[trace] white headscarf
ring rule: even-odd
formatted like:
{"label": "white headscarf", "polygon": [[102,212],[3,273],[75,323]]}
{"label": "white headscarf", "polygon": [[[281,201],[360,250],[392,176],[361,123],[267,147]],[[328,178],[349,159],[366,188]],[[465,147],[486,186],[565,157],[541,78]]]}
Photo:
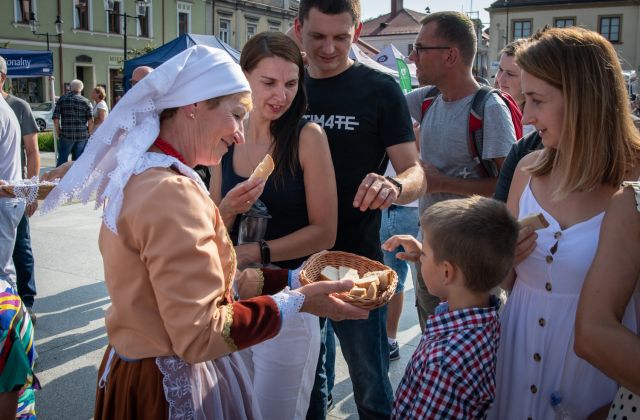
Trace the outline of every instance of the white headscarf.
{"label": "white headscarf", "polygon": [[221,96],[242,92],[250,92],[250,87],[241,69],[226,52],[219,49],[198,45],[187,49],[164,63],[143,79],[124,95],[90,139],[83,153],[58,185],[50,193],[41,207],[41,213],[46,213],[76,198],[86,204],[96,193],[96,209],[106,202],[102,222],[116,234],[116,220],[122,206],[123,190],[139,162],[158,136],[160,127],[159,116],[162,110],[178,107]]}

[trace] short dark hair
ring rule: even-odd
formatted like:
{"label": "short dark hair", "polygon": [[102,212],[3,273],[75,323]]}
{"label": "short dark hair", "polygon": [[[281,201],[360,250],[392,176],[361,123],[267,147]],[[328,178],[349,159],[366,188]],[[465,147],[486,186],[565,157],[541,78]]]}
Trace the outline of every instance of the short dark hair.
{"label": "short dark hair", "polygon": [[502,202],[476,195],[468,198],[447,200],[434,204],[425,211],[421,217],[422,232],[433,250],[435,262],[449,261],[463,272],[468,290],[476,292],[488,292],[503,280],[513,265],[519,228],[518,223]]}
{"label": "short dark hair", "polygon": [[288,110],[279,118],[271,122],[270,131],[275,141],[273,152],[275,164],[274,176],[279,180],[283,180],[287,170],[293,175],[299,167],[299,123],[304,115],[307,108],[307,97],[304,82],[304,68],[303,59],[299,48],[290,37],[281,32],[263,32],[254,36],[246,43],[241,52],[240,65],[244,72],[250,73],[259,63],[263,59],[269,57],[279,57],[298,66],[298,90]]}
{"label": "short dark hair", "polygon": [[346,12],[350,14],[355,24],[360,23],[361,11],[360,0],[300,0],[298,18],[301,23],[308,17],[311,9],[315,8],[322,13],[332,15],[340,14]]}
{"label": "short dark hair", "polygon": [[466,65],[471,66],[475,57],[477,49],[477,42],[476,29],[473,21],[463,13],[452,11],[444,11],[429,14],[424,17],[420,22],[423,26],[433,22],[437,23],[436,36],[449,43],[456,44]]}

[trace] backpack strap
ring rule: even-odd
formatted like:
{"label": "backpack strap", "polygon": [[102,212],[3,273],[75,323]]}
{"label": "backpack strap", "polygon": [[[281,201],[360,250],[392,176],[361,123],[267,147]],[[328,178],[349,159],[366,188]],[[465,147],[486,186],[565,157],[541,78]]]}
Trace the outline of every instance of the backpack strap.
{"label": "backpack strap", "polygon": [[432,88],[428,90],[422,103],[421,110],[421,123],[427,111],[433,103],[440,93],[439,89],[435,86],[432,87]]}
{"label": "backpack strap", "polygon": [[481,86],[474,96],[471,107],[468,123],[468,134],[467,141],[468,149],[473,161],[476,165],[481,177],[492,177],[497,176],[497,168],[492,161],[487,162],[482,160],[483,140],[483,126],[484,106],[493,89],[486,86]]}
{"label": "backpack strap", "polygon": [[505,103],[508,107],[516,135],[516,139],[522,138],[522,115],[520,109],[511,96],[497,89],[487,86],[481,86],[473,98],[469,120],[469,125],[468,148],[473,160],[478,165],[478,169],[482,177],[498,177],[499,171],[493,160],[482,160],[483,140],[483,118],[485,105],[491,94],[497,94]]}

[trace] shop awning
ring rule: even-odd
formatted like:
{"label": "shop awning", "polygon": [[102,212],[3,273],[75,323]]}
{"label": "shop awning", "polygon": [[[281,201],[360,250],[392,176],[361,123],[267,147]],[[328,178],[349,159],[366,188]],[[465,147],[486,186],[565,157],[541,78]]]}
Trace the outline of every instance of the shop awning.
{"label": "shop awning", "polygon": [[53,75],[53,56],[51,51],[42,51],[20,50],[0,48],[0,55],[7,61],[7,75],[9,78],[28,77],[36,77],[49,76]]}

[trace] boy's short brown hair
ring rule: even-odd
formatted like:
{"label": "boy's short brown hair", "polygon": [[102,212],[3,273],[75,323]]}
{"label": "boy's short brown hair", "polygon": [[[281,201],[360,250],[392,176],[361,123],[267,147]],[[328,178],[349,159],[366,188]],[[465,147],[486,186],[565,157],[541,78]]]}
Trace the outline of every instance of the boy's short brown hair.
{"label": "boy's short brown hair", "polygon": [[513,265],[519,227],[518,223],[502,202],[479,196],[474,196],[467,198],[449,200],[437,203],[428,208],[421,216],[421,223],[425,237],[433,250],[436,262],[449,261],[463,271],[468,289],[475,292],[488,292],[502,281]]}

